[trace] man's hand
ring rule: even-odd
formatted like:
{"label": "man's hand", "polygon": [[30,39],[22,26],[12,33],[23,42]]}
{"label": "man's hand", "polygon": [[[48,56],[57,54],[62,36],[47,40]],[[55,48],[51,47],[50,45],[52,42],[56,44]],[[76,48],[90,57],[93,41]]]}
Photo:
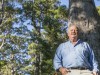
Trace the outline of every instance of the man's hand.
{"label": "man's hand", "polygon": [[93,72],[93,75],[98,75],[98,73],[97,72]]}
{"label": "man's hand", "polygon": [[69,70],[63,67],[62,67],[58,69],[60,70],[58,71],[60,71],[62,75],[66,75],[69,71]]}

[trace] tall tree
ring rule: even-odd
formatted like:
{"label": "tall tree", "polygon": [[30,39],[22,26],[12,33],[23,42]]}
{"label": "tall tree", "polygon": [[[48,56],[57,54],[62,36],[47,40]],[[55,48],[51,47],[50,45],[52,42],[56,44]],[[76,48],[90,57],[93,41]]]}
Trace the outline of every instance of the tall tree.
{"label": "tall tree", "polygon": [[[64,20],[66,20],[67,12],[67,10],[65,6],[62,6],[60,7],[59,1],[55,0],[34,0],[34,2],[32,1],[28,1],[23,4],[23,5],[25,12],[26,17],[31,19],[32,24],[33,28],[33,31],[31,33],[31,39],[32,39],[30,44],[29,47],[29,54],[31,57],[30,62],[31,66],[29,70],[30,70],[30,74],[39,75],[48,75],[48,74],[52,75],[52,74],[54,70],[53,71],[52,61],[55,49],[56,49],[56,47],[60,42],[65,39],[65,36],[62,35],[64,35],[61,29],[62,25],[63,25],[62,22]],[[62,40],[60,41],[58,40]]]}
{"label": "tall tree", "polygon": [[[62,41],[66,39],[65,36],[65,35],[62,30],[63,28],[63,21],[66,21],[67,17],[67,11],[66,6],[60,6],[60,2],[57,0],[29,0],[31,1],[19,0],[18,2],[15,0],[8,0],[10,1],[5,0],[5,4],[4,12],[5,10],[4,16],[5,16],[3,21],[1,25],[0,32],[1,30],[2,35],[0,35],[0,42],[1,46],[0,53],[1,64],[0,65],[4,65],[3,64],[6,66],[0,66],[0,73],[3,75],[7,75],[27,74],[27,73],[31,75],[48,75],[48,74],[52,75],[53,71],[52,61],[54,53],[55,50],[57,45]],[[27,54],[27,50],[29,54],[28,56]],[[28,27],[30,26],[30,27],[28,31]],[[2,42],[4,41],[4,43]],[[28,50],[27,48],[28,46]],[[28,22],[29,21],[31,22]],[[3,43],[3,46],[2,44]]]}
{"label": "tall tree", "polygon": [[100,17],[96,9],[95,5],[94,0],[69,0],[69,19],[68,23],[71,24],[69,23],[74,23],[78,25],[80,27],[81,31],[81,33],[80,38],[81,38],[89,43],[93,49],[95,53],[97,59],[99,63],[98,63],[100,67],[100,58],[99,60],[100,56],[100,51],[99,53],[100,47]]}
{"label": "tall tree", "polygon": [[[29,35],[27,27],[24,24],[23,26],[23,21],[21,20],[22,21],[20,25],[19,21],[20,22],[19,18],[21,17],[18,17],[19,13],[23,14],[21,12],[21,8],[16,7],[15,2],[14,0],[13,1],[11,0],[7,1],[9,0],[1,0],[4,1],[4,5],[3,3],[4,7],[3,10],[4,12],[1,13],[1,11],[0,11],[0,15],[2,15],[2,13],[3,13],[2,22],[0,26],[0,74],[3,75],[15,75],[21,72],[22,74],[23,70],[22,72],[21,67],[25,67],[21,64],[23,64],[26,65],[24,64],[28,61],[24,58],[26,58],[27,52],[28,35],[28,33]],[[4,66],[1,65],[5,64],[4,65]],[[24,62],[25,60],[26,62]]]}

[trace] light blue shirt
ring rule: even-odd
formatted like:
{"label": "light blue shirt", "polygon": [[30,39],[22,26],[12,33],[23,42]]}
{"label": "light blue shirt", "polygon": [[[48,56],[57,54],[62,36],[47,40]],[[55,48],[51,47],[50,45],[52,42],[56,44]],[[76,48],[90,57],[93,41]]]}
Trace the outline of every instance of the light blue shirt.
{"label": "light blue shirt", "polygon": [[88,43],[84,42],[83,42],[80,40],[79,39],[75,45],[74,45],[69,41],[68,41],[64,43],[60,44],[56,51],[53,63],[54,63],[54,66],[55,70],[59,69],[60,67],[64,67],[68,68],[73,67],[84,67],[88,68],[92,71],[97,71],[95,72],[99,71],[98,68],[98,64],[95,58],[93,51],[90,47]]}

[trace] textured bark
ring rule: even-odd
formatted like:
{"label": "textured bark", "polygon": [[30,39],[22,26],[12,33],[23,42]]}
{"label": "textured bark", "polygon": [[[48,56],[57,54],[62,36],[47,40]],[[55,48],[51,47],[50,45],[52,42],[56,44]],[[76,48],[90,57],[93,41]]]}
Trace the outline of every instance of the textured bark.
{"label": "textured bark", "polygon": [[100,51],[99,53],[100,49],[100,17],[97,12],[94,2],[94,0],[69,0],[69,17],[68,24],[73,23],[74,23],[79,26],[81,30],[80,34],[80,38],[83,40],[87,41],[93,49],[97,60],[100,65]]}

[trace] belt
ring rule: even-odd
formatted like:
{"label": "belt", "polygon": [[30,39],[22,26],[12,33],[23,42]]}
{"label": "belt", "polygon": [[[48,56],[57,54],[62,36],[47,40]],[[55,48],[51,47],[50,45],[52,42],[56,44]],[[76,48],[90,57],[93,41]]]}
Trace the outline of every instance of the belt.
{"label": "belt", "polygon": [[68,69],[74,69],[83,70],[87,70],[89,68],[83,67],[71,67]]}

